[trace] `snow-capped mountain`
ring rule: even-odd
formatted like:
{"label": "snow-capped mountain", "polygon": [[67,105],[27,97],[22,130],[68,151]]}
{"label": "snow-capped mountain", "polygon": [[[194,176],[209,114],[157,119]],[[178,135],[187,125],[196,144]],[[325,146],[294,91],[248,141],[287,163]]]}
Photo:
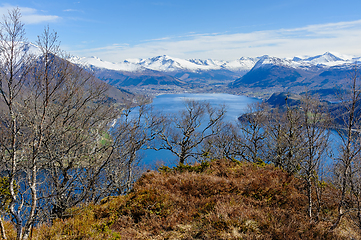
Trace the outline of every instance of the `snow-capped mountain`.
{"label": "snow-capped mountain", "polygon": [[340,57],[335,56],[335,55],[328,52],[325,53],[325,54],[307,58],[302,60],[305,62],[315,65],[319,65],[320,64],[328,66],[334,66],[341,65],[347,63],[352,63],[352,61],[343,59]]}
{"label": "snow-capped mountain", "polygon": [[[295,57],[291,59],[282,58],[265,55],[260,57],[253,58],[247,57],[242,57],[233,61],[229,61],[210,59],[186,59],[176,58],[165,55],[144,59],[128,59],[122,62],[112,62],[106,61],[94,56],[90,57],[82,57],[72,56],[68,58],[69,61],[85,68],[96,69],[94,68],[112,70],[116,71],[133,72],[139,72],[148,70],[152,70],[160,72],[195,72],[221,70],[236,72],[240,72],[249,71],[253,68],[264,67],[272,65],[286,66],[288,67],[305,69],[316,66],[325,68],[329,67],[340,66],[346,64],[352,64],[361,60],[361,57],[354,57],[350,56],[333,54],[329,52],[327,52],[321,55],[302,57]],[[40,56],[42,53],[39,47],[32,43],[28,43],[23,46],[28,52],[36,56]]]}
{"label": "snow-capped mountain", "polygon": [[[244,57],[231,61],[208,59],[186,59],[176,58],[165,55],[144,59],[130,59],[120,62],[109,62],[96,57],[79,57],[73,56],[67,59],[78,66],[93,71],[94,75],[115,87],[131,89],[136,86],[139,90],[150,89],[210,89],[217,89],[221,86],[228,86],[235,89],[244,89],[257,88],[257,91],[266,91],[271,92],[288,90],[296,92],[307,88],[311,90],[330,89],[345,83],[354,69],[354,64],[360,61],[361,57],[340,55],[327,52],[321,55],[302,57],[298,56],[290,59],[275,57],[266,55],[254,58]],[[41,53],[39,48],[33,44],[27,44],[24,49],[39,57]]]}
{"label": "snow-capped mountain", "polygon": [[243,71],[252,69],[252,67],[256,64],[259,59],[260,58],[255,58],[243,57],[241,58],[233,61],[227,62],[226,61],[225,66],[228,70],[235,71],[243,70]]}
{"label": "snow-capped mountain", "polygon": [[73,63],[81,66],[85,68],[89,68],[91,69],[96,68],[112,70],[119,71],[126,71],[128,72],[141,71],[145,69],[141,66],[139,64],[127,61],[116,63],[112,62],[104,61],[99,58],[94,56],[90,57],[83,57],[71,56],[68,60]]}
{"label": "snow-capped mountain", "polygon": [[311,57],[295,57],[292,59],[283,59],[275,57],[271,57],[266,55],[261,57],[254,67],[244,75],[237,79],[229,86],[233,88],[238,88],[242,87],[251,88],[266,89],[271,92],[278,91],[285,91],[298,92],[307,90],[317,91],[321,89],[333,89],[337,86],[346,83],[350,75],[354,70],[354,64],[361,58],[342,58],[328,52],[324,54]]}
{"label": "snow-capped mountain", "polygon": [[306,64],[302,61],[295,61],[286,59],[282,59],[277,57],[271,57],[267,55],[261,56],[254,66],[253,69],[256,69],[261,67],[264,68],[271,67],[275,65],[288,67],[295,68],[299,68],[303,66],[305,67],[310,65],[308,64]]}
{"label": "snow-capped mountain", "polygon": [[273,57],[266,55],[254,58],[244,57],[232,61],[228,61],[209,59],[204,60],[200,59],[184,59],[171,57],[166,55],[143,59],[128,59],[122,62],[110,62],[102,60],[96,57],[72,57],[68,59],[74,63],[87,68],[96,68],[113,70],[117,71],[136,72],[147,70],[151,70],[168,73],[171,72],[187,71],[194,72],[220,70],[225,70],[235,72],[246,71],[263,66],[277,65],[303,69],[310,68],[315,66],[320,67],[330,67],[353,63],[360,60],[360,57],[357,58],[345,59],[329,52],[323,53],[325,54],[309,57],[295,57],[292,59]]}
{"label": "snow-capped mountain", "polygon": [[260,57],[258,62],[255,64],[254,68],[264,67],[276,65],[298,69],[308,69],[317,67],[318,68],[327,68],[337,66],[341,66],[347,64],[352,64],[358,61],[360,58],[343,59],[343,58],[335,56],[335,55],[328,52],[324,53],[324,54],[311,57],[302,58],[298,57],[295,57],[291,59],[280,58],[276,57],[271,57],[267,55]]}
{"label": "snow-capped mountain", "polygon": [[232,61],[222,61],[210,59],[205,60],[197,59],[185,59],[175,58],[166,55],[145,59],[128,59],[122,62],[118,62],[116,63],[112,62],[104,61],[96,57],[79,57],[73,56],[67,60],[87,68],[100,68],[112,70],[123,71],[142,71],[148,69],[156,71],[164,72],[187,71],[197,72],[198,71],[219,70],[242,71],[246,71],[251,69],[255,64],[258,60],[258,58],[242,58]]}
{"label": "snow-capped mountain", "polygon": [[263,87],[276,86],[280,88],[287,85],[300,88],[301,87],[315,85],[331,87],[335,85],[339,80],[345,78],[345,69],[348,71],[353,65],[353,64],[361,59],[360,57],[345,57],[327,52],[321,55],[301,57],[295,57],[291,59],[274,57],[266,55],[254,58],[244,57],[231,61],[208,59],[204,60],[200,59],[184,59],[171,57],[166,55],[143,59],[128,59],[122,62],[112,62],[104,61],[96,57],[85,58],[73,57],[68,60],[85,68],[92,69],[97,77],[104,79],[111,84],[120,87],[124,86],[167,85],[185,86],[189,83],[196,84],[203,84],[208,81],[235,81],[231,86],[235,88],[244,86],[249,87]]}
{"label": "snow-capped mountain", "polygon": [[24,51],[26,51],[30,54],[36,56],[37,56],[37,57],[42,55],[41,49],[36,45],[32,43],[25,43],[24,46]]}

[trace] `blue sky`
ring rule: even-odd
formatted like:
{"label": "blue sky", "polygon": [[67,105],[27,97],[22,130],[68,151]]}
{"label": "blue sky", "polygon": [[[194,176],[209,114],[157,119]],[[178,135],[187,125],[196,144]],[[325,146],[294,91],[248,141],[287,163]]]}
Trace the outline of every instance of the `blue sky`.
{"label": "blue sky", "polygon": [[191,58],[233,60],[242,57],[253,57],[267,54],[272,56],[283,57],[289,57],[321,54],[327,51],[338,54],[361,56],[361,0],[271,0],[255,0],[251,1],[237,0],[130,0],[126,1],[70,0],[53,1],[47,0],[14,0],[0,3],[0,15],[6,14],[8,10],[17,6],[21,9],[28,39],[33,43],[47,25],[58,33],[61,44],[61,48],[71,54],[81,56],[96,56],[104,60],[116,62],[131,58],[146,58],[161,55],[183,58]]}

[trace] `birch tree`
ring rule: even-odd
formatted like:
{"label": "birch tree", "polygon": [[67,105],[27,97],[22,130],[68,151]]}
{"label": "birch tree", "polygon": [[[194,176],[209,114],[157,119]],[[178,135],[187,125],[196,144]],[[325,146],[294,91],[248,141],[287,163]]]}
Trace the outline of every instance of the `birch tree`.
{"label": "birch tree", "polygon": [[[4,134],[1,137],[0,142],[3,153],[2,164],[8,173],[9,183],[9,188],[11,199],[9,206],[9,211],[15,223],[17,234],[17,239],[25,239],[29,236],[30,229],[35,219],[35,207],[37,203],[36,181],[37,165],[31,157],[22,150],[27,147],[28,140],[23,113],[23,92],[25,84],[32,66],[32,59],[27,50],[24,26],[20,21],[21,14],[19,8],[9,11],[8,15],[4,17],[1,23],[0,42],[0,55],[1,59],[0,66],[0,85],[1,103],[3,110],[1,114],[1,128]],[[18,194],[16,191],[17,183],[29,187],[26,193],[31,195],[31,199],[26,199],[25,194]],[[26,180],[21,178],[25,168],[24,164],[28,167],[26,173],[28,177]],[[23,213],[27,207],[28,212],[25,218]]]}
{"label": "birch tree", "polygon": [[361,92],[357,67],[355,69],[352,73],[349,86],[348,93],[340,95],[340,106],[338,110],[337,123],[337,131],[341,141],[339,152],[340,152],[339,156],[336,160],[335,171],[335,177],[340,189],[340,195],[338,207],[338,216],[332,227],[332,229],[336,228],[344,215],[350,213],[350,206],[346,203],[347,193],[350,191],[353,181],[360,181],[360,179],[354,179],[357,175],[355,176],[357,163],[360,159],[361,147],[360,135],[361,127],[360,123],[361,121],[361,110],[360,106],[361,96]]}
{"label": "birch tree", "polygon": [[330,130],[331,124],[329,115],[327,109],[321,102],[316,99],[312,98],[307,94],[301,100],[302,113],[303,115],[302,122],[303,130],[303,150],[304,152],[303,157],[300,162],[300,173],[306,182],[307,187],[308,207],[308,216],[312,219],[312,210],[313,206],[312,191],[313,187],[317,188],[318,184],[317,180],[318,178],[319,166],[325,156],[329,141]]}
{"label": "birch tree", "polygon": [[264,161],[265,155],[264,156],[265,151],[266,141],[266,133],[264,130],[265,123],[268,113],[265,104],[256,103],[248,106],[247,113],[243,114],[238,125],[240,130],[240,137],[239,148],[243,149],[242,154],[242,158],[247,161],[255,163],[262,161]]}
{"label": "birch tree", "polygon": [[[114,147],[107,135],[111,121],[118,115],[106,98],[107,86],[84,71],[65,60],[59,48],[57,34],[46,29],[37,42],[40,53],[36,58],[28,53],[25,36],[24,26],[20,21],[20,9],[13,9],[3,21],[0,37],[0,54],[1,58],[0,73],[1,81],[0,90],[2,111],[0,117],[1,130],[0,143],[2,167],[9,180],[10,203],[8,207],[9,211],[9,216],[16,227],[17,239],[28,239],[32,228],[37,221],[41,220],[39,215],[62,217],[65,211],[81,202],[94,201],[104,196],[103,185],[104,170],[113,158]],[[48,207],[48,212],[43,212]]]}
{"label": "birch tree", "polygon": [[[43,145],[38,160],[46,173],[42,198],[51,204],[51,218],[57,217],[62,218],[66,210],[84,201],[95,201],[104,196],[100,179],[105,168],[111,160],[114,151],[107,133],[110,127],[109,123],[117,116],[115,109],[108,103],[105,94],[107,90],[106,84],[96,80],[92,75],[68,62],[59,47],[57,34],[46,29],[37,41],[37,45],[41,52],[41,57],[35,66],[30,81],[30,93],[26,105],[29,110],[28,125],[33,127],[32,131],[38,136],[37,140]],[[43,207],[47,205],[42,203]]]}
{"label": "birch tree", "polygon": [[123,110],[114,127],[111,131],[111,135],[113,140],[114,149],[114,158],[108,169],[107,176],[109,183],[110,194],[123,194],[131,190],[133,183],[137,176],[135,172],[136,165],[139,161],[140,154],[140,150],[150,149],[153,141],[163,129],[164,118],[159,113],[155,113],[152,108],[141,101],[139,101],[140,106],[134,107],[128,107]]}

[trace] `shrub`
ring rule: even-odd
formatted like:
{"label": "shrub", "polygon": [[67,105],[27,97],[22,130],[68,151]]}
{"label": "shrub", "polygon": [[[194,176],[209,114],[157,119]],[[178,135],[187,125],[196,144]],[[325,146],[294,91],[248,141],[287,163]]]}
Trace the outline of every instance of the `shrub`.
{"label": "shrub", "polygon": [[150,171],[144,174],[136,183],[133,189],[128,195],[104,199],[100,205],[91,205],[81,208],[73,209],[73,217],[66,220],[56,220],[52,226],[41,226],[36,231],[37,239],[116,239],[120,237],[124,239],[347,239],[358,235],[360,231],[352,227],[346,218],[339,230],[335,231],[329,231],[330,223],[326,218],[331,218],[337,204],[331,196],[336,194],[334,189],[326,185],[323,190],[329,197],[323,206],[324,210],[318,222],[310,222],[306,214],[307,204],[307,197],[303,194],[304,186],[302,181],[287,173],[270,165],[259,165],[227,160],[215,160],[194,165],[182,165],[172,168],[162,167],[160,172]]}

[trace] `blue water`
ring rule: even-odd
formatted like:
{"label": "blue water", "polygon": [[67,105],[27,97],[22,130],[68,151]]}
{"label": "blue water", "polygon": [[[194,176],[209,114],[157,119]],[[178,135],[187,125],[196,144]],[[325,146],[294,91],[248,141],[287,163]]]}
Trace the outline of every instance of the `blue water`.
{"label": "blue water", "polygon": [[[153,99],[152,105],[155,110],[170,115],[177,114],[185,108],[185,101],[187,100],[208,101],[212,106],[225,105],[227,111],[224,120],[228,122],[235,123],[238,117],[244,113],[247,109],[247,106],[252,103],[261,102],[261,100],[244,96],[233,95],[229,94],[218,93],[216,94],[170,94],[160,95]],[[163,165],[174,166],[178,160],[171,152],[164,150],[158,151],[150,150],[146,150],[141,152],[141,160],[140,164],[148,167],[156,165],[158,166]],[[340,138],[335,131],[332,131],[330,138],[330,147],[327,152],[328,158],[327,156],[322,165],[329,167],[333,163],[339,152]]]}
{"label": "blue water", "polygon": [[167,94],[158,96],[154,99],[152,104],[155,109],[167,114],[175,114],[184,109],[185,106],[184,103],[187,100],[205,101],[209,102],[212,106],[225,105],[227,111],[225,116],[225,120],[231,122],[236,121],[239,116],[247,110],[247,105],[257,102],[260,102],[261,100],[244,96],[233,95],[229,94],[217,93],[212,94]]}
{"label": "blue water", "polygon": [[[261,100],[244,96],[233,95],[229,94],[218,93],[210,94],[170,94],[160,95],[156,97],[153,101],[152,105],[155,111],[159,111],[165,114],[170,115],[176,115],[185,108],[185,101],[189,100],[204,101],[208,102],[214,107],[221,105],[224,105],[226,108],[226,112],[225,116],[224,121],[235,123],[240,115],[246,111],[248,105],[253,103],[260,102]],[[158,151],[150,150],[141,151],[141,165],[173,165],[176,163],[177,159],[173,154],[168,151],[164,150]]]}

